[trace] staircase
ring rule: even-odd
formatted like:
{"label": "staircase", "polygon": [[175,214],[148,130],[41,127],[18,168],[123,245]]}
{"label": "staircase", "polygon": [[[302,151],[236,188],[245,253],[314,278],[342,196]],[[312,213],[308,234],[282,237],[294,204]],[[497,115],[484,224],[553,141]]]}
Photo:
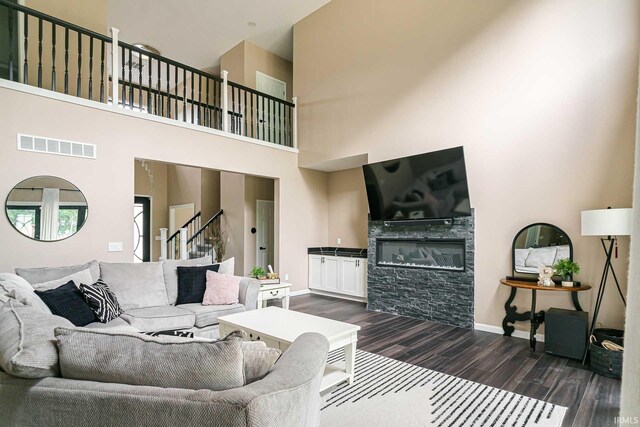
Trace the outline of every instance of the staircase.
{"label": "staircase", "polygon": [[177,231],[167,239],[162,238],[163,233],[161,228],[161,233],[162,247],[166,249],[166,259],[193,259],[207,256],[211,256],[212,260],[216,261],[216,249],[224,253],[225,241],[224,234],[221,228],[221,217],[224,210],[220,210],[202,225],[202,216],[200,211],[195,215]]}

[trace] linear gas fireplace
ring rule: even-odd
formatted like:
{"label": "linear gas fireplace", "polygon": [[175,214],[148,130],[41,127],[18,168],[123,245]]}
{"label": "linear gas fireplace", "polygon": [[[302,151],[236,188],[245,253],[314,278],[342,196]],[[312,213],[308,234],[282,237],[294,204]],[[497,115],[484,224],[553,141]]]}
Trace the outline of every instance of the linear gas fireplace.
{"label": "linear gas fireplace", "polygon": [[376,239],[376,261],[378,266],[386,266],[443,270],[464,272],[465,268],[465,239],[448,240],[418,239]]}

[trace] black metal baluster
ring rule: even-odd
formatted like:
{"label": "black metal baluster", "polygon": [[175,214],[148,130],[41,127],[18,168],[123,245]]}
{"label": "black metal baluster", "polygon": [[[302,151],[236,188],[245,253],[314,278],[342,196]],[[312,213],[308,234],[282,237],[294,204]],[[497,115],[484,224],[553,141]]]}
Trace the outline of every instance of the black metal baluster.
{"label": "black metal baluster", "polygon": [[192,70],[191,73],[191,96],[190,94],[191,102],[191,123],[194,124],[194,105],[195,101],[194,96],[194,74]]}
{"label": "black metal baluster", "polygon": [[143,85],[142,76],[142,52],[138,50],[138,105],[139,109],[142,113],[143,107],[143,100],[142,89]]}
{"label": "black metal baluster", "polygon": [[120,63],[121,65],[122,85],[121,103],[124,109],[125,106],[126,108],[126,94],[125,75],[126,77],[125,70],[125,57],[126,59],[124,46],[121,46],[121,59]]}
{"label": "black metal baluster", "polygon": [[202,125],[202,119],[201,115],[202,103],[202,76],[199,72],[198,75],[198,102],[197,119],[197,123],[198,125]]}
{"label": "black metal baluster", "polygon": [[134,105],[133,101],[134,99],[134,87],[132,77],[132,51],[129,47],[128,52],[129,52],[128,59],[129,81],[128,80],[129,86],[129,105],[130,109],[133,109]]}
{"label": "black metal baluster", "polygon": [[24,56],[23,73],[24,83],[27,84],[29,83],[28,78],[28,22],[28,14],[24,13]]}
{"label": "black metal baluster", "polygon": [[235,106],[235,87],[231,86],[232,103],[232,107],[231,112],[232,110],[231,121],[232,127],[231,131],[232,133],[236,133],[235,119],[236,118],[235,113],[236,113]]}
{"label": "black metal baluster", "polygon": [[52,61],[51,84],[51,90],[56,92],[56,24],[52,22]]}
{"label": "black metal baluster", "polygon": [[244,136],[248,136],[247,125],[247,92],[245,89],[244,94],[244,114],[243,118],[244,124]]}
{"label": "black metal baluster", "polygon": [[251,138],[253,138],[253,128],[254,124],[253,121],[253,117],[255,113],[255,106],[253,102],[253,92],[252,92],[250,97],[249,98],[251,102]]}
{"label": "black metal baluster", "polygon": [[154,97],[155,105],[155,114],[163,116],[163,109],[161,104],[160,106],[160,102],[163,101],[161,94],[161,60],[157,58],[157,73],[156,82],[157,92]]}
{"label": "black metal baluster", "polygon": [[262,140],[266,140],[265,135],[265,100],[264,96],[261,96],[262,100],[261,118],[262,130]]}
{"label": "black metal baluster", "polygon": [[69,83],[68,67],[69,57],[69,32],[68,28],[65,28],[65,62],[64,85],[64,93],[68,95]]}
{"label": "black metal baluster", "polygon": [[76,89],[77,97],[81,97],[81,81],[82,75],[81,71],[82,61],[82,37],[81,33],[78,32],[78,66],[77,85]]}
{"label": "black metal baluster", "polygon": [[183,108],[183,122],[186,122],[186,73],[186,68],[183,68],[183,94],[182,99],[183,97],[183,104],[182,102]]}
{"label": "black metal baluster", "polygon": [[292,112],[293,108],[296,108],[290,106],[289,109],[289,127],[288,132],[289,130],[289,136],[290,146],[293,147],[293,139],[292,129],[293,131]]}
{"label": "black metal baluster", "polygon": [[206,86],[205,107],[205,126],[210,127],[211,120],[210,113],[209,103],[210,79],[209,77],[206,77]]}
{"label": "black metal baluster", "polygon": [[[13,14],[11,10],[9,10],[8,17],[8,33],[9,31],[8,37],[9,47],[13,46]],[[13,59],[13,49],[10,48],[8,49],[9,53],[9,80],[13,82],[13,66],[14,68]]]}
{"label": "black metal baluster", "polygon": [[101,52],[100,79],[100,102],[104,102],[104,85],[105,65],[104,59],[105,57],[105,41],[101,39]]}
{"label": "black metal baluster", "polygon": [[272,100],[271,99],[267,99],[267,116],[268,124],[267,122],[268,136],[268,142],[273,142],[272,136],[271,117],[272,119],[271,108],[271,104]]}
{"label": "black metal baluster", "polygon": [[152,62],[153,60],[149,55],[148,60],[149,58],[148,75],[147,97],[147,112],[151,114],[152,112],[153,114],[153,108],[151,100],[152,80],[152,69],[153,71]]}
{"label": "black metal baluster", "polygon": [[[38,87],[42,89],[42,48],[43,28],[43,22],[41,17],[38,20]],[[8,12],[11,13],[11,11]]]}
{"label": "black metal baluster", "polygon": [[167,113],[166,117],[171,119],[171,103],[170,82],[170,65],[167,61],[166,66],[166,74],[167,72],[166,79],[167,105],[166,109]]}
{"label": "black metal baluster", "polygon": [[89,62],[89,100],[92,100],[92,93],[93,80],[92,76],[93,64],[93,56],[94,40],[92,36],[90,36],[90,48],[89,57],[90,55]]}
{"label": "black metal baluster", "polygon": [[177,66],[174,65],[174,88],[175,96],[174,101],[175,119],[178,120],[178,111],[179,113],[178,106],[178,85],[177,87],[178,71]]}

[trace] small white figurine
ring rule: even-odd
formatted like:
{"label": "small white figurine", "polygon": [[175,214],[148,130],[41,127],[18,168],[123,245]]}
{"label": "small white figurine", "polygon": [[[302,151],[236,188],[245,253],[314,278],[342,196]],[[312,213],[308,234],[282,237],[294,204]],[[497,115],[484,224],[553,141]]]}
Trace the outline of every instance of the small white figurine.
{"label": "small white figurine", "polygon": [[543,286],[554,286],[555,284],[552,279],[553,276],[555,272],[553,268],[549,267],[542,266],[538,268],[539,272],[539,276],[538,285]]}

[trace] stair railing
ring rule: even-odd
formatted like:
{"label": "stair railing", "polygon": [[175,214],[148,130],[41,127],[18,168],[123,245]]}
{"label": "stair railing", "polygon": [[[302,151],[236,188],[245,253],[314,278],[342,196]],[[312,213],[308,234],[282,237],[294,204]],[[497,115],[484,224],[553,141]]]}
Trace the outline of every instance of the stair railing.
{"label": "stair railing", "polygon": [[199,231],[189,238],[186,242],[186,258],[180,257],[183,259],[204,257],[210,255],[212,256],[212,261],[215,261],[216,252],[216,246],[220,244],[216,241],[220,237],[221,217],[224,211],[221,209],[210,219],[203,225]]}
{"label": "stair railing", "polygon": [[198,212],[181,227],[172,234],[163,244],[167,249],[167,259],[181,259],[180,243],[181,239],[180,237],[182,229],[186,229],[186,238],[187,240],[194,235],[202,228],[201,223],[201,212]]}

